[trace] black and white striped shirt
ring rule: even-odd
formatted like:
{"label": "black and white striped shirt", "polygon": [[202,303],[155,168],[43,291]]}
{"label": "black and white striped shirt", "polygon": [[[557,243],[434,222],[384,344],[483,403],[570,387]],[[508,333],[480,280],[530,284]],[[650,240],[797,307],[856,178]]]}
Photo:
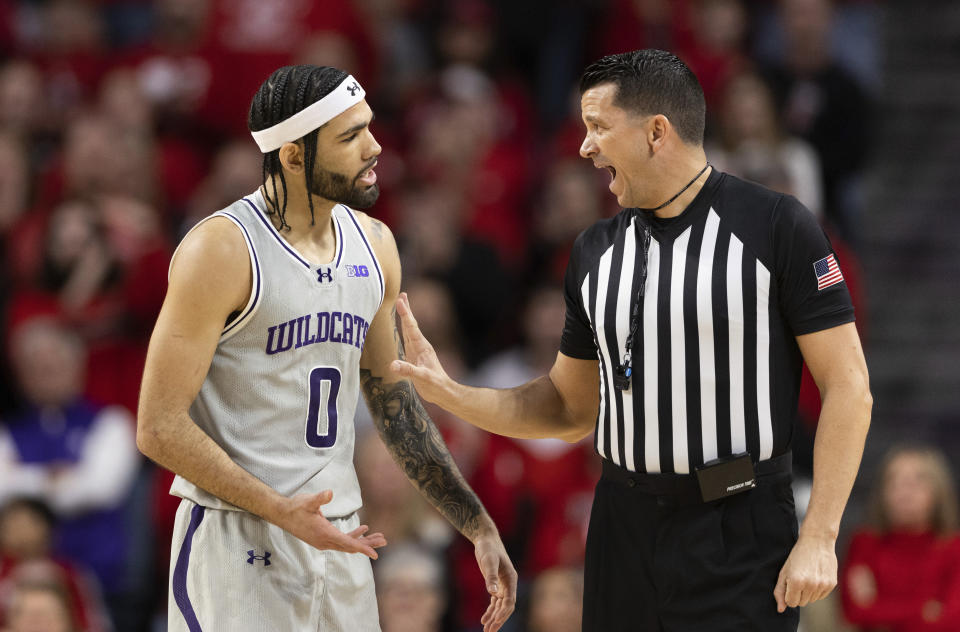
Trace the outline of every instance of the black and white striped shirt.
{"label": "black and white striped shirt", "polygon": [[[783,454],[789,447],[797,406],[802,360],[795,337],[853,321],[853,309],[846,284],[841,281],[819,290],[816,263],[833,253],[829,242],[813,215],[795,199],[715,171],[683,214],[666,220],[626,210],[587,229],[574,244],[565,280],[567,316],[560,352],[577,359],[600,359],[600,400],[595,443],[598,454],[630,470],[654,473],[690,473],[697,464],[748,450],[755,462]],[[613,371],[623,357],[639,280],[636,221],[649,222],[651,231],[641,321],[632,351],[633,376],[630,390],[619,391],[613,387]]]}

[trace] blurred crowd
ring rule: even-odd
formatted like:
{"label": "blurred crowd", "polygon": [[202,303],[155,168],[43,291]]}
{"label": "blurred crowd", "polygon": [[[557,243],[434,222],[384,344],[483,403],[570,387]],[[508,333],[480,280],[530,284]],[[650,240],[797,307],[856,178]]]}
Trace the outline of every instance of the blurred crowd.
{"label": "blurred crowd", "polygon": [[[877,30],[880,9],[870,0],[529,0],[6,0],[0,0],[0,565],[0,630],[162,631],[175,499],[166,493],[172,476],[143,460],[135,448],[133,418],[148,335],[164,296],[169,257],[178,240],[196,221],[253,191],[261,182],[261,156],[246,131],[246,110],[257,87],[278,65],[306,63],[343,67],[362,81],[377,117],[371,129],[384,149],[378,168],[382,193],[373,213],[391,226],[400,244],[406,288],[422,328],[452,375],[472,383],[508,387],[546,372],[554,360],[565,315],[560,284],[573,238],[594,221],[618,212],[605,175],[576,155],[582,136],[576,84],[583,66],[602,55],[648,46],[677,52],[700,77],[708,101],[708,158],[717,168],[795,195],[820,219],[833,241],[865,329],[856,251],[862,212],[861,180],[869,159],[879,72]],[[481,433],[436,408],[430,410],[459,464],[501,529],[521,577],[521,605],[508,630],[578,630],[583,546],[598,465],[590,440],[572,446],[558,440],[514,441]],[[405,481],[366,420],[361,418],[356,460],[366,502],[363,519],[392,542],[375,568],[385,632],[475,630],[487,600],[471,551]],[[920,547],[938,547],[956,527],[956,508],[938,459],[925,452],[908,452],[891,461],[878,502],[879,530],[854,539],[843,604],[849,620],[868,627],[894,625],[875,605],[900,591],[925,591],[920,619],[935,622],[955,606],[938,591],[950,565],[937,566],[923,582],[897,569],[894,582],[885,575]],[[809,472],[819,397],[807,378],[798,426],[798,472]],[[942,520],[921,506],[907,522],[896,511],[906,478],[927,491]]]}

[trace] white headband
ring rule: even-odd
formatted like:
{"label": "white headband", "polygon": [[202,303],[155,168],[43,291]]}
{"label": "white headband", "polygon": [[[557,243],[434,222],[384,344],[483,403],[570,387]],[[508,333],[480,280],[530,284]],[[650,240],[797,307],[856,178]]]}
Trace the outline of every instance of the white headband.
{"label": "white headband", "polygon": [[351,74],[345,79],[331,92],[319,100],[288,118],[264,130],[250,132],[263,154],[278,149],[285,143],[295,141],[323,125],[365,98],[365,91]]}

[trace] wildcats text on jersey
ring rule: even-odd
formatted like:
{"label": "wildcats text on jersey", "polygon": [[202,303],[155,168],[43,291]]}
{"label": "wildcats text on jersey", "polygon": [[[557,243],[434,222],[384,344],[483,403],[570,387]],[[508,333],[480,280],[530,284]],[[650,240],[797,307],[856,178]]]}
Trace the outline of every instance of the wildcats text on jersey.
{"label": "wildcats text on jersey", "polygon": [[265,352],[270,355],[318,343],[330,342],[351,345],[362,350],[370,324],[359,315],[336,311],[331,312],[316,312],[315,324],[312,322],[315,314],[309,314],[269,327]]}

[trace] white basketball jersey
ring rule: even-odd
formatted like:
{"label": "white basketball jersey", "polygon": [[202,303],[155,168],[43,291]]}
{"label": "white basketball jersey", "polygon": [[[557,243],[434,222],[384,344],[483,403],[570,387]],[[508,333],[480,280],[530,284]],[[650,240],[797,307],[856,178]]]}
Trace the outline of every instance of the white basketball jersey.
{"label": "white basketball jersey", "polygon": [[[238,261],[236,265],[250,265],[252,272],[251,297],[242,312],[225,326],[204,383],[190,409],[191,418],[239,465],[284,496],[332,489],[335,497],[322,513],[332,517],[349,515],[362,505],[353,460],[355,438],[354,415],[359,393],[359,362],[366,335],[383,298],[384,282],[381,268],[354,211],[339,204],[332,211],[337,251],[329,264],[312,264],[294,250],[271,223],[262,194],[258,191],[209,217],[225,217],[239,226],[249,249],[249,261]],[[237,509],[177,475],[170,493],[211,508]]]}

